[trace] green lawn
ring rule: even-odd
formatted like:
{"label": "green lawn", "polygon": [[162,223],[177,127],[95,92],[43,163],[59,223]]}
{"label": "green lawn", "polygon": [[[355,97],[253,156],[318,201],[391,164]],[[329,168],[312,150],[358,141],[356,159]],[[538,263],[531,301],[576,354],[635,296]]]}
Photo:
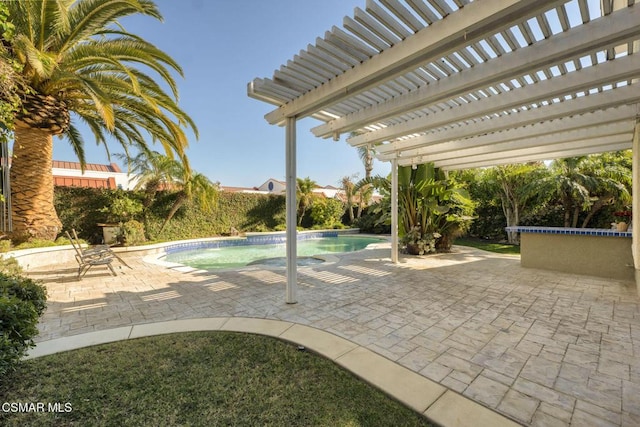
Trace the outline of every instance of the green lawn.
{"label": "green lawn", "polygon": [[468,246],[487,251],[504,254],[520,254],[520,246],[493,242],[481,239],[465,237],[466,238],[459,238],[455,239],[454,244],[464,246]]}
{"label": "green lawn", "polygon": [[298,350],[296,346],[270,337],[226,332],[199,332],[166,335],[119,342],[57,354],[24,362],[16,372],[0,380],[0,402],[61,403],[60,408],[72,410],[65,413],[15,413],[0,411],[0,426],[266,426],[431,426],[426,419],[355,377],[332,362],[311,352]]}

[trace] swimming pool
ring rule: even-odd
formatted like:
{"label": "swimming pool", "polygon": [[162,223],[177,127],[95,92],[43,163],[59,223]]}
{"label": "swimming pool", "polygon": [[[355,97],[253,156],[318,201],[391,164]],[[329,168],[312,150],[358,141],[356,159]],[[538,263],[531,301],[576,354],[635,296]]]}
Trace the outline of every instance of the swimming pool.
{"label": "swimming pool", "polygon": [[[248,244],[239,244],[232,241],[227,246],[217,247],[182,248],[168,251],[164,260],[199,269],[217,269],[242,267],[251,264],[261,264],[275,266],[284,266],[286,261],[286,246],[283,239],[280,243],[266,243],[256,242]],[[298,241],[297,245],[298,265],[309,265],[324,260],[313,257],[317,255],[350,252],[363,249],[370,244],[383,242],[381,238],[346,235],[327,237],[309,238]]]}

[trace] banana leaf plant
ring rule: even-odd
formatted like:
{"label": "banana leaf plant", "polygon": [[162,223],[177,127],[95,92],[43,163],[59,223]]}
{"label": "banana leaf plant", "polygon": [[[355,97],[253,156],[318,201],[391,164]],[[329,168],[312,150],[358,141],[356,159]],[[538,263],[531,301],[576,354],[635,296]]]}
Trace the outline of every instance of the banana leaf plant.
{"label": "banana leaf plant", "polygon": [[[398,167],[399,232],[402,243],[407,246],[409,252],[420,254],[450,249],[454,237],[468,226],[472,218],[473,204],[467,192],[446,176],[445,172],[437,168],[431,163],[412,166]],[[377,176],[360,181],[356,186],[356,190],[359,186],[370,184],[390,195],[391,185],[390,179]],[[389,222],[388,214],[384,221]]]}

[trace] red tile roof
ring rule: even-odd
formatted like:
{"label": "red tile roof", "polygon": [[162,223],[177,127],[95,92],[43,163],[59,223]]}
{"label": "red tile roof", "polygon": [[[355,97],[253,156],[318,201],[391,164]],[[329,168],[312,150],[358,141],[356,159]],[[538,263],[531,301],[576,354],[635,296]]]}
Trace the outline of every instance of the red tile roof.
{"label": "red tile roof", "polygon": [[54,186],[69,187],[79,187],[100,188],[115,189],[116,185],[115,178],[111,177],[107,178],[94,178],[76,177],[54,176]]}
{"label": "red tile roof", "polygon": [[[118,165],[114,163],[110,163],[109,165],[102,164],[88,163],[84,166],[86,171],[114,172],[118,173],[122,172]],[[74,162],[53,160],[53,168],[69,169],[76,170],[80,170],[81,168],[79,162]]]}

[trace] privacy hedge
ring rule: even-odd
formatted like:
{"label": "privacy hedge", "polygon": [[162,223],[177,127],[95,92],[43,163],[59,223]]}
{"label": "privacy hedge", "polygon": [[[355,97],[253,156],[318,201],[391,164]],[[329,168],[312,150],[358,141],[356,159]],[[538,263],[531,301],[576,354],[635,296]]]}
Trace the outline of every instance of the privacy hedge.
{"label": "privacy hedge", "polygon": [[36,326],[40,316],[46,308],[46,289],[31,279],[25,277],[8,275],[0,272],[0,378],[15,365],[30,347],[34,345],[33,338],[39,333]]}
{"label": "privacy hedge", "polygon": [[[285,223],[285,200],[284,196],[243,193],[220,192],[218,204],[211,213],[207,214],[201,211],[196,204],[187,204],[180,209],[161,233],[160,229],[165,217],[176,197],[174,192],[159,192],[152,205],[135,219],[143,223],[148,237],[153,240],[171,240],[208,237],[229,234],[232,227],[240,232],[259,231],[270,231],[282,229]],[[123,192],[116,190],[83,188],[55,187],[55,205],[64,229],[76,228],[80,237],[94,243],[100,242],[102,230],[96,224],[108,222],[108,215],[100,211],[117,197],[121,197]],[[125,192],[127,196],[139,200],[144,200],[144,194],[139,191]]]}

